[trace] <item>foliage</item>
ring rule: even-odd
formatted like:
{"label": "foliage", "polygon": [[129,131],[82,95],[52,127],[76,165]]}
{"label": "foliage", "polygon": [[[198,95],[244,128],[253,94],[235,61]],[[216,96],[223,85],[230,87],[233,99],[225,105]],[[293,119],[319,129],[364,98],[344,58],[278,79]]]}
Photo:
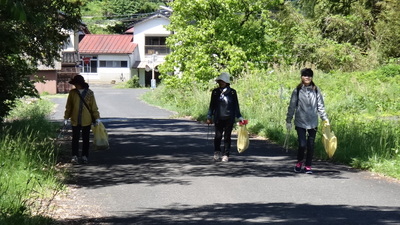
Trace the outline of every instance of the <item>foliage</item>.
{"label": "foliage", "polygon": [[243,71],[245,67],[251,68],[255,65],[265,67],[264,61],[272,61],[277,47],[279,43],[273,36],[274,28],[270,18],[272,10],[284,1],[277,0],[272,1],[268,0],[239,0],[232,1],[214,0],[210,1],[204,0],[193,1],[187,0],[177,0],[170,4],[174,12],[170,18],[171,22],[167,28],[175,33],[168,38],[167,43],[172,51],[166,58],[166,63],[162,64],[160,71],[164,74],[174,74],[178,69],[181,73],[178,79],[168,75],[163,77],[167,85],[186,85],[200,82],[205,83],[216,76],[220,71],[228,71],[235,77]]}
{"label": "foliage", "polygon": [[132,78],[125,82],[119,83],[116,85],[116,88],[139,88],[140,86],[139,81],[139,77],[137,76],[133,76]]}
{"label": "foliage", "polygon": [[[316,69],[314,79],[324,97],[327,113],[332,125],[332,129],[338,138],[338,148],[332,160],[348,164],[358,168],[369,169],[399,178],[400,174],[395,166],[383,167],[382,163],[392,164],[399,161],[400,143],[400,92],[400,65],[385,65],[370,71],[346,73],[340,72],[325,73]],[[299,69],[290,68],[286,69],[279,69],[246,73],[241,74],[239,78],[232,83],[232,87],[237,90],[242,114],[250,122],[247,126],[252,133],[267,137],[271,140],[281,144],[284,142],[286,134],[285,125],[285,117],[290,96],[295,86],[300,82]],[[155,91],[146,93],[145,100],[153,104],[157,104],[178,112],[182,116],[191,116],[199,120],[205,120],[209,101],[210,89],[216,85],[209,83],[200,88],[200,83],[180,88],[168,86],[159,86]],[[317,134],[315,158],[327,159],[321,140],[321,135]],[[297,145],[295,132],[292,131],[290,137],[290,144],[294,149]]]}
{"label": "foliage", "polygon": [[65,31],[72,30],[76,30],[80,24],[80,17],[79,2],[64,0],[44,0],[38,1],[16,0],[14,1],[0,1],[0,32],[3,36],[0,40],[0,57],[2,60],[0,64],[0,124],[12,107],[16,99],[25,95],[35,95],[37,93],[33,86],[33,81],[29,81],[29,75],[33,74],[39,63],[49,66],[54,65],[54,59],[59,59],[63,44],[69,36]]}
{"label": "foliage", "polygon": [[325,72],[336,71],[352,71],[372,69],[399,57],[399,33],[398,12],[400,5],[396,0],[368,0],[352,1],[323,0],[291,1],[224,1],[220,0],[206,1],[177,0],[170,4],[174,11],[168,29],[175,32],[168,38],[167,43],[172,50],[171,54],[167,56],[166,61],[160,68],[164,80],[164,84],[178,88],[195,83],[206,84],[222,71],[228,71],[235,77],[244,72],[253,72],[270,67],[301,66],[313,66]]}
{"label": "foliage", "polygon": [[91,1],[85,1],[82,7],[82,11],[84,21],[88,26],[91,33],[98,34],[105,34],[122,33],[128,29],[133,23],[158,10],[160,5],[164,5],[169,1],[161,0],[157,0],[153,1],[149,0],[139,0],[135,1],[129,0],[93,0]]}
{"label": "foliage", "polygon": [[[62,188],[60,183],[57,179],[58,172],[55,167],[57,153],[55,144],[52,140],[56,132],[57,125],[51,123],[45,118],[52,111],[51,102],[41,100],[35,101],[26,100],[17,103],[17,107],[11,111],[12,117],[8,117],[7,120],[12,122],[5,123],[0,133],[0,224],[51,224],[51,219],[41,216],[40,213],[47,211],[46,205],[41,204],[41,199],[48,199],[52,197]],[[37,216],[32,216],[34,212]]]}

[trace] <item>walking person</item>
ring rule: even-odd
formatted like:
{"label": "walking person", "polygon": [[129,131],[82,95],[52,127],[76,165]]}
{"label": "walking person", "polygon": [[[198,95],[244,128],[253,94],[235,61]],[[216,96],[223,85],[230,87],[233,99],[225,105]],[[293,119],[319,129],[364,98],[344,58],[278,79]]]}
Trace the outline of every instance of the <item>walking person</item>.
{"label": "walking person", "polygon": [[75,86],[75,89],[70,90],[67,100],[65,113],[64,116],[64,123],[67,124],[69,119],[71,120],[72,130],[72,156],[71,163],[78,163],[79,151],[79,141],[82,133],[82,151],[81,158],[83,163],[87,163],[89,156],[89,138],[90,134],[91,124],[95,124],[96,125],[99,121],[100,116],[98,110],[95,98],[94,93],[81,75],[76,75],[69,83]]}
{"label": "walking person", "polygon": [[[288,131],[292,129],[292,120],[294,115],[294,122],[298,137],[298,147],[297,162],[294,168],[294,172],[303,172],[310,174],[312,173],[312,160],[314,152],[314,146],[318,123],[318,116],[329,124],[329,121],[325,109],[323,97],[320,91],[313,81],[313,71],[309,68],[301,69],[301,83],[293,90],[288,108],[286,120],[286,127]],[[303,169],[303,161],[305,153],[306,155],[305,165]]]}
{"label": "walking person", "polygon": [[[222,158],[222,162],[228,162],[229,160],[231,145],[231,135],[234,123],[235,123],[235,117],[242,121],[244,120],[240,112],[239,104],[237,95],[236,91],[230,87],[230,76],[227,72],[223,72],[214,80],[218,83],[219,87],[214,89],[211,95],[211,99],[207,116],[206,124],[211,124],[214,122],[215,126],[214,145],[214,161],[218,161]],[[221,152],[221,147],[222,137],[224,137],[224,146]]]}

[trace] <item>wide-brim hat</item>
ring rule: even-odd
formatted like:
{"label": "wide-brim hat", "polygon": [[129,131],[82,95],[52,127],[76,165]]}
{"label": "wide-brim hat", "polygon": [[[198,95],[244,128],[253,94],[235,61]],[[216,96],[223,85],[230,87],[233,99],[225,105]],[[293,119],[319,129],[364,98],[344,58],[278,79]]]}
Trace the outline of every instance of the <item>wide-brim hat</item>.
{"label": "wide-brim hat", "polygon": [[77,76],[73,77],[74,78],[70,80],[69,83],[73,85],[78,84],[82,85],[86,83],[85,82],[84,77],[80,75],[75,75]]}
{"label": "wide-brim hat", "polygon": [[223,72],[214,80],[217,82],[220,80],[225,82],[226,83],[230,84],[230,77],[229,73],[225,72]]}

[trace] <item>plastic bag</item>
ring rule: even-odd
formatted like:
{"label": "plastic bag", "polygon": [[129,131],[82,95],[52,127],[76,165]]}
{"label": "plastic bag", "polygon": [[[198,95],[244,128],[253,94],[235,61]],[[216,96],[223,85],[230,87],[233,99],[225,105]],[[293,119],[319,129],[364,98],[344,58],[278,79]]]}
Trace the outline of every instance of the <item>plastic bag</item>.
{"label": "plastic bag", "polygon": [[108,135],[106,130],[102,122],[100,122],[95,126],[92,125],[93,136],[94,134],[93,144],[96,150],[105,150],[109,148]]}
{"label": "plastic bag", "polygon": [[328,155],[329,158],[332,158],[337,148],[337,139],[332,130],[331,132],[330,125],[327,125],[325,121],[323,125],[322,131],[323,137],[322,135],[322,140],[325,150]]}
{"label": "plastic bag", "polygon": [[241,125],[239,124],[238,132],[237,145],[237,149],[239,153],[242,153],[248,149],[249,145],[249,135],[245,124]]}

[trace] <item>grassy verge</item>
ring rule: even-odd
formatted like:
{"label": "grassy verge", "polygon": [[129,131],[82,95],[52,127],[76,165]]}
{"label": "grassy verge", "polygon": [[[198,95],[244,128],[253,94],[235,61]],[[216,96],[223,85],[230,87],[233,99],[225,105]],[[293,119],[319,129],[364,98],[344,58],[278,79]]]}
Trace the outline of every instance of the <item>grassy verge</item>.
{"label": "grassy verge", "polygon": [[[350,165],[356,168],[367,169],[400,179],[400,120],[400,65],[390,65],[367,72],[343,73],[333,73],[325,74],[317,71],[314,80],[322,91],[332,128],[338,139],[338,148],[332,160]],[[295,70],[275,71],[246,74],[232,83],[232,87],[238,91],[242,114],[250,121],[248,127],[252,133],[266,137],[282,145],[286,136],[285,123],[286,112],[291,93],[300,80],[299,69]],[[206,115],[210,96],[210,90],[215,84],[205,87],[191,84],[185,89],[174,89],[163,86],[159,86],[155,91],[147,92],[143,97],[144,101],[176,111],[183,116],[191,116],[199,120],[204,120]],[[315,158],[328,159],[321,141],[321,134],[317,134]],[[296,137],[295,132],[291,131],[290,144],[292,148],[296,148]]]}
{"label": "grassy verge", "polygon": [[53,107],[49,101],[34,99],[25,99],[20,101],[1,128],[0,141],[0,224],[30,224],[34,225],[39,224],[51,224],[52,220],[50,218],[40,215],[47,210],[46,200],[53,198],[63,187],[58,178],[59,172],[56,168],[57,150],[56,146],[54,142],[54,137],[59,126],[51,123],[47,120],[46,115],[49,115]]}

